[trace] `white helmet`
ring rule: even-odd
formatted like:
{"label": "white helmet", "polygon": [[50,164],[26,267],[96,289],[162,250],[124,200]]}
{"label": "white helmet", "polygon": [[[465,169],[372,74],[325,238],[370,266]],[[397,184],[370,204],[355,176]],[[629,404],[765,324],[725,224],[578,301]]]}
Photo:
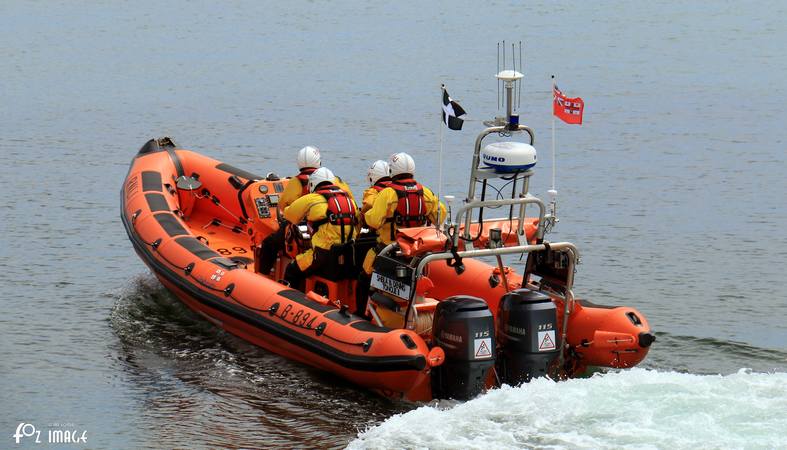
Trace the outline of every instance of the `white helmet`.
{"label": "white helmet", "polygon": [[312,173],[309,177],[309,191],[314,192],[321,183],[326,182],[333,183],[335,178],[333,172],[329,169],[325,167],[320,167]]}
{"label": "white helmet", "polygon": [[382,160],[376,160],[369,168],[367,174],[368,180],[370,185],[374,185],[379,179],[389,176],[389,166],[387,162]]}
{"label": "white helmet", "polygon": [[415,171],[415,163],[413,159],[409,154],[402,152],[398,153],[392,154],[389,161],[390,173],[392,177],[397,175],[406,174],[414,175]]}
{"label": "white helmet", "polygon": [[321,161],[319,149],[313,146],[306,146],[299,150],[297,157],[297,164],[299,169],[308,168],[316,168],[321,166]]}

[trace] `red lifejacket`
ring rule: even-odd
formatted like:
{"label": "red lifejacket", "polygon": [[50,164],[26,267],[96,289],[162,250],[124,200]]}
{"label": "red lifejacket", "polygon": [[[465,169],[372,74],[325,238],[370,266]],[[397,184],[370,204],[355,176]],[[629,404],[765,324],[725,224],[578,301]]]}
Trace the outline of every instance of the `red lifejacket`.
{"label": "red lifejacket", "polygon": [[[404,228],[424,226],[428,225],[427,210],[424,197],[423,186],[413,179],[402,179],[389,182],[388,187],[394,189],[398,198],[398,203],[395,211],[393,217],[386,221],[395,223],[397,228]],[[391,240],[395,239],[395,231],[392,223],[391,230]]]}
{"label": "red lifejacket", "polygon": [[[356,207],[355,203],[346,191],[332,184],[328,184],[318,188],[314,193],[322,195],[327,200],[327,206],[326,217],[320,220],[309,222],[310,227],[316,232],[321,225],[327,223],[341,227],[341,243],[345,243],[347,240],[351,239],[357,222]],[[345,237],[345,227],[349,227],[349,232]]]}
{"label": "red lifejacket", "polygon": [[308,195],[309,191],[308,181],[309,177],[317,168],[307,167],[309,168],[301,168],[299,174],[295,176],[300,182],[302,187],[302,191],[301,196]]}
{"label": "red lifejacket", "polygon": [[387,180],[383,181],[379,181],[375,183],[372,187],[378,192],[380,192],[384,189],[390,185],[391,181],[390,180]]}

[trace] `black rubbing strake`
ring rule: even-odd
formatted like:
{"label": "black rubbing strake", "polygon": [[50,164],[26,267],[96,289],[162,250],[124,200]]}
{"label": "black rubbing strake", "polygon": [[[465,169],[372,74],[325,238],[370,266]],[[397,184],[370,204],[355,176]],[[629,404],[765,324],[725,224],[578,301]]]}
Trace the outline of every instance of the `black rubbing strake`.
{"label": "black rubbing strake", "polygon": [[336,310],[329,313],[325,314],[325,317],[341,324],[345,325],[358,320],[364,320],[361,317],[349,314],[342,314],[342,311]]}
{"label": "black rubbing strake", "polygon": [[386,333],[392,330],[386,327],[381,327],[374,324],[366,320],[360,320],[355,322],[350,325],[351,327],[360,331],[363,331],[377,333]]}
{"label": "black rubbing strake", "polygon": [[165,198],[162,194],[154,193],[146,193],[145,197],[151,212],[168,211],[170,210],[169,205]]}
{"label": "black rubbing strake", "polygon": [[154,216],[158,222],[170,237],[188,235],[189,233],[181,224],[179,220],[171,213],[162,213],[154,215]]}
{"label": "black rubbing strake", "polygon": [[217,165],[216,164],[215,168],[248,180],[260,180],[262,177],[246,171],[235,167],[225,163],[221,163]]}
{"label": "black rubbing strake", "polygon": [[143,171],[141,175],[142,179],[142,187],[143,191],[155,191],[162,192],[162,181],[160,172],[150,171]]}
{"label": "black rubbing strake", "polygon": [[332,306],[323,305],[314,301],[308,299],[305,294],[297,290],[291,289],[278,291],[277,295],[281,296],[322,313],[329,311],[336,310],[336,308]]}
{"label": "black rubbing strake", "polygon": [[592,308],[609,309],[614,309],[620,306],[604,305],[596,304],[586,300],[575,300],[581,305],[584,307]]}
{"label": "black rubbing strake", "polygon": [[192,237],[179,237],[181,238],[176,238],[176,242],[190,252],[201,259],[204,260],[219,256],[219,254],[201,243],[196,239]]}
{"label": "black rubbing strake", "polygon": [[233,270],[238,267],[239,263],[231,259],[223,257],[218,257],[220,258],[215,258],[210,260],[210,262],[224,269],[229,270]]}
{"label": "black rubbing strake", "polygon": [[231,256],[230,259],[235,262],[240,264],[247,265],[248,265],[254,262],[251,258],[239,256]]}

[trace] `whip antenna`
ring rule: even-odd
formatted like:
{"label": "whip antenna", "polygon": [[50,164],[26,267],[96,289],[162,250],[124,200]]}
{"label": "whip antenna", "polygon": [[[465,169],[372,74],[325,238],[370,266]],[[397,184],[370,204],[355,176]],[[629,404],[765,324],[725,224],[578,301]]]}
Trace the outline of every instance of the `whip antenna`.
{"label": "whip antenna", "polygon": [[[498,111],[501,107],[500,105],[500,101],[501,95],[500,97],[501,89],[501,82],[498,78],[497,83],[497,105]],[[500,42],[498,42],[497,45],[497,54],[496,52],[497,60],[497,73],[501,72],[500,71]]]}
{"label": "whip antenna", "polygon": [[[502,43],[501,51],[503,59],[502,67],[504,71],[506,68],[506,55],[505,40],[503,40]],[[501,88],[501,96],[504,96],[503,91]]]}
{"label": "whip antenna", "polygon": [[[520,57],[519,59],[520,63],[519,72],[524,74],[523,67],[522,45],[522,41],[519,41],[519,51]],[[518,82],[519,89],[518,91],[519,93],[517,97],[517,109],[519,109],[521,104],[521,95],[522,85],[521,78]]]}
{"label": "whip antenna", "polygon": [[[512,41],[512,67],[515,71],[517,68],[516,56],[515,49],[515,45]],[[512,99],[512,103],[516,98],[518,89],[517,87],[521,84],[520,83],[521,80],[517,80],[517,81],[514,86],[514,98]]]}

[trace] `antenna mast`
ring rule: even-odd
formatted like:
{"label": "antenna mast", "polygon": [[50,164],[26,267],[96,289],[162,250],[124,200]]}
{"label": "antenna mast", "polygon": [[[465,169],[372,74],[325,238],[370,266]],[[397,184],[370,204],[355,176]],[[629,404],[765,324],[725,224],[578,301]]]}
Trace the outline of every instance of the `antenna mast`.
{"label": "antenna mast", "polygon": [[[473,239],[470,232],[474,208],[478,209],[479,228],[483,229],[483,209],[493,205],[510,206],[509,217],[513,217],[513,207],[518,205],[517,235],[522,239],[524,235],[525,206],[539,201],[528,194],[530,176],[535,172],[531,169],[535,164],[534,134],[531,128],[520,124],[519,115],[514,112],[521,97],[521,79],[525,76],[515,69],[523,67],[521,44],[520,40],[520,58],[518,66],[516,57],[517,53],[516,45],[512,43],[511,68],[507,68],[506,45],[503,41],[498,44],[498,71],[496,76],[499,88],[502,84],[503,93],[498,87],[498,107],[505,102],[505,116],[482,122],[487,126],[476,138],[466,205],[458,216],[459,223],[463,223],[464,227],[462,234],[466,246],[471,248]],[[488,180],[497,178],[513,181],[512,198],[505,200],[488,200],[485,193]],[[492,134],[509,137],[516,133],[527,133],[530,143],[514,142],[497,142],[484,147],[483,162],[481,161],[483,139]],[[477,183],[483,184],[480,199],[475,198]],[[539,241],[544,238],[540,227],[536,237]],[[515,183],[518,178],[522,180],[521,188]],[[492,152],[505,152],[496,156]],[[502,56],[502,68],[499,64]],[[453,240],[458,240],[458,234]]]}

